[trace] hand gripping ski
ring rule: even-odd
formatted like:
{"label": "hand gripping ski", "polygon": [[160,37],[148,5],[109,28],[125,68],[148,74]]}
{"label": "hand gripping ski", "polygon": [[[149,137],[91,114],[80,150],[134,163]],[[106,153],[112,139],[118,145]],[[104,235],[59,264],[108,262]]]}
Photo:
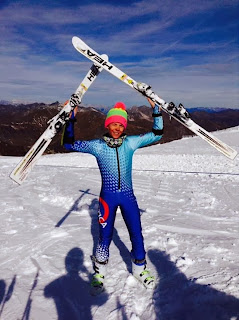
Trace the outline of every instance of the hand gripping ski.
{"label": "hand gripping ski", "polygon": [[143,87],[140,82],[137,82],[122,71],[107,60],[101,56],[78,37],[72,37],[72,43],[76,50],[89,59],[131,87],[147,97],[152,99],[158,105],[167,113],[198,136],[203,139],[215,148],[220,152],[229,158],[233,160],[237,155],[237,151],[221,141],[213,135],[197,124],[191,119],[189,114],[182,104],[178,106],[171,102],[167,104],[165,101],[152,91],[150,86],[148,86],[149,91],[149,95],[147,95],[147,89],[142,92],[141,87]]}

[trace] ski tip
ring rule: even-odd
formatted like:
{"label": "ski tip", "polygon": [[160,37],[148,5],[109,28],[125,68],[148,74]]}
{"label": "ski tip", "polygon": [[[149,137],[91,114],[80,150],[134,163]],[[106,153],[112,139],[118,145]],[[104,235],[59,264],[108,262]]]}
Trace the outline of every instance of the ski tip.
{"label": "ski tip", "polygon": [[238,153],[235,149],[234,151],[230,156],[229,158],[232,160],[233,160],[237,157]]}
{"label": "ski tip", "polygon": [[72,37],[72,42],[73,44],[77,42],[79,38],[75,36]]}
{"label": "ski tip", "polygon": [[12,175],[11,173],[9,177],[16,183],[20,186],[23,182],[24,181],[22,181],[18,178],[12,173]]}
{"label": "ski tip", "polygon": [[109,59],[108,55],[104,54],[101,55],[102,59],[104,59],[106,61],[110,60]]}
{"label": "ski tip", "polygon": [[78,37],[74,36],[72,39],[72,43],[75,48],[81,48],[79,49],[83,50],[87,49],[87,47],[85,43]]}
{"label": "ski tip", "polygon": [[[82,51],[86,51],[89,47],[78,37],[74,36],[73,38],[72,36],[72,43],[76,50],[80,51],[82,54]],[[109,61],[108,55],[104,54],[101,55],[101,56],[103,60],[108,61]]]}

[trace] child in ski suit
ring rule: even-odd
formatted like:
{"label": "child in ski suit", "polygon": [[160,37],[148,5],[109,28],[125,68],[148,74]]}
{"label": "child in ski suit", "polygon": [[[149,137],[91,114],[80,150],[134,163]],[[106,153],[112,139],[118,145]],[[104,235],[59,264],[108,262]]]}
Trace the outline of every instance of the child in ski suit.
{"label": "child in ski suit", "polygon": [[73,111],[70,120],[66,126],[63,141],[65,148],[71,151],[77,151],[91,154],[95,156],[99,167],[102,179],[102,186],[99,199],[99,210],[98,214],[99,224],[99,240],[94,259],[94,267],[95,273],[91,285],[99,291],[103,291],[103,284],[106,271],[106,267],[109,257],[109,249],[113,234],[114,224],[117,208],[120,207],[123,218],[127,227],[132,245],[132,252],[131,250],[133,275],[142,282],[146,288],[154,288],[154,279],[146,268],[146,264],[144,244],[141,225],[140,213],[136,198],[133,191],[132,180],[132,160],[134,152],[139,148],[153,143],[158,141],[162,138],[163,130],[163,124],[162,115],[158,106],[154,104],[152,100],[148,99],[153,109],[153,117],[154,121],[152,131],[145,134],[133,136],[127,136],[124,132],[127,126],[127,114],[125,105],[120,101],[108,112],[105,122],[105,127],[109,131],[102,138],[88,141],[74,141],[74,126],[75,116]]}

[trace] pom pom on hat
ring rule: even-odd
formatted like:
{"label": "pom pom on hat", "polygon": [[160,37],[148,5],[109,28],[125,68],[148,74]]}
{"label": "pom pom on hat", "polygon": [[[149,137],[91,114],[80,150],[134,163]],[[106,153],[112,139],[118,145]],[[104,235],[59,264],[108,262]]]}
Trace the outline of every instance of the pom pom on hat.
{"label": "pom pom on hat", "polygon": [[117,102],[114,107],[115,108],[126,110],[126,105],[122,102]]}
{"label": "pom pom on hat", "polygon": [[126,105],[122,102],[117,102],[114,107],[115,108],[110,109],[108,113],[107,114],[105,122],[105,128],[107,128],[110,123],[116,122],[120,123],[124,126],[125,130],[127,126],[127,118]]}

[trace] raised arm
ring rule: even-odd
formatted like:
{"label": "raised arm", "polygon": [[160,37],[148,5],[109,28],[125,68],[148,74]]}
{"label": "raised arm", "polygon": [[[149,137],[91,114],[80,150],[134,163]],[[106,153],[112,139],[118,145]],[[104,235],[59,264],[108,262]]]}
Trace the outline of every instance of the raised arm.
{"label": "raised arm", "polygon": [[96,140],[85,140],[83,141],[79,140],[75,141],[74,127],[76,122],[76,114],[78,110],[78,108],[76,105],[73,112],[71,112],[69,121],[66,124],[63,132],[62,139],[62,143],[67,150],[72,151],[87,153],[89,153],[93,155],[96,155],[98,149],[97,148],[98,145]]}
{"label": "raised arm", "polygon": [[153,115],[153,123],[152,132],[148,132],[148,133],[137,136],[130,136],[129,138],[131,143],[132,149],[136,150],[137,149],[159,141],[162,137],[163,133],[163,119],[161,111],[159,106],[154,103],[151,99],[147,98],[147,99],[151,106],[153,110],[152,117]]}

